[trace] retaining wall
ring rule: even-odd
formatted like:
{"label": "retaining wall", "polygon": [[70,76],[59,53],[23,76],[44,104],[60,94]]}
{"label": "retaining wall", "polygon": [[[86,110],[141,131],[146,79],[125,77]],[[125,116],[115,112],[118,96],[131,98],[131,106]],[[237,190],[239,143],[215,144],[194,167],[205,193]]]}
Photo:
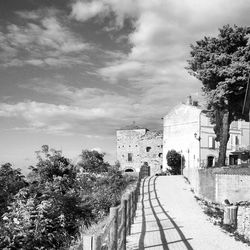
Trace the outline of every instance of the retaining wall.
{"label": "retaining wall", "polygon": [[219,203],[223,203],[226,198],[232,203],[243,201],[250,201],[250,175],[235,174],[235,170],[233,174],[222,173],[221,168],[210,168],[208,169],[184,169],[184,174],[188,179],[194,191],[197,196],[210,201]]}

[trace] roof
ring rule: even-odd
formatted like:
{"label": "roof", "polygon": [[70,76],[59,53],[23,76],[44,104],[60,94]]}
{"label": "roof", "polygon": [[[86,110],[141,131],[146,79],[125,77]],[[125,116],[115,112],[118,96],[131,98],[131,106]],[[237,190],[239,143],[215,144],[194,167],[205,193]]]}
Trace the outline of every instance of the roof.
{"label": "roof", "polygon": [[141,127],[135,124],[135,122],[134,122],[130,125],[128,125],[122,128],[118,129],[119,130],[135,130],[144,129],[149,130],[147,128]]}

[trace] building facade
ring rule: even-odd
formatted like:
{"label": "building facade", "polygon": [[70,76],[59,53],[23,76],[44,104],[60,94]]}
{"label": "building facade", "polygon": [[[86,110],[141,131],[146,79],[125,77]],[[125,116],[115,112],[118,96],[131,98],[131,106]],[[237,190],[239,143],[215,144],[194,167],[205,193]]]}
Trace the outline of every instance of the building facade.
{"label": "building facade", "polygon": [[116,131],[117,145],[117,159],[120,164],[122,169],[127,172],[132,171],[138,172],[143,163],[147,162],[150,168],[151,175],[161,172],[162,167],[163,141],[163,136],[161,131],[151,131],[145,128],[141,128],[133,124],[133,125],[125,127],[124,129],[120,129]]}
{"label": "building facade", "polygon": [[[185,158],[183,165],[186,168],[202,168],[215,166],[218,156],[219,150],[219,143],[215,141],[215,134],[211,123],[204,110],[199,107],[197,102],[192,102],[190,96],[186,104],[181,104],[177,106],[168,114],[164,118],[163,143],[163,168],[167,168],[167,164],[166,155],[169,150],[173,149],[182,154]],[[231,124],[230,131],[230,137],[227,148],[227,164],[232,164],[232,165],[240,163],[240,161],[236,152],[241,148],[248,148],[250,143],[249,140],[249,123],[242,121],[236,121]]]}

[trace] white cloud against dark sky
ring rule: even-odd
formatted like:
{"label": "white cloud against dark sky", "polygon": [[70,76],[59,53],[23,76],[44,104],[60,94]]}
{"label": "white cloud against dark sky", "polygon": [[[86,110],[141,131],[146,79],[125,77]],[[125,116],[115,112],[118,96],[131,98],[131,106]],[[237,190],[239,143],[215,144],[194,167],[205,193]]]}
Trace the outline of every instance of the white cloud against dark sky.
{"label": "white cloud against dark sky", "polygon": [[189,56],[190,44],[205,36],[217,35],[218,28],[226,24],[249,26],[250,2],[245,0],[232,1],[224,0],[136,0],[68,1],[64,0],[42,1],[19,0],[1,0],[0,5],[0,120],[1,155],[0,162],[9,161],[23,166],[28,164],[27,158],[32,157],[34,151],[45,143],[62,150],[71,157],[77,156],[83,148],[100,148],[108,153],[109,160],[115,157],[115,129],[136,121],[140,125],[151,128],[161,128],[161,119],[171,107],[182,101],[187,95],[200,92],[201,84],[187,73],[184,67]]}

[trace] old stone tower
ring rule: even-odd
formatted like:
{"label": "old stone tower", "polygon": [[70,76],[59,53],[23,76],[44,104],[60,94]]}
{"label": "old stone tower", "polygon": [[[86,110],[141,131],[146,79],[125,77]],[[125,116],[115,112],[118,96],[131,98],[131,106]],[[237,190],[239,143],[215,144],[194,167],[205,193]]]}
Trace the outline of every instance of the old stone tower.
{"label": "old stone tower", "polygon": [[143,163],[147,162],[150,168],[151,175],[161,172],[162,164],[163,136],[161,131],[151,131],[145,128],[142,128],[134,124],[133,124],[122,129],[117,130],[116,134],[117,136],[117,160],[120,162],[121,168],[128,172],[129,171],[136,171],[138,172]]}

